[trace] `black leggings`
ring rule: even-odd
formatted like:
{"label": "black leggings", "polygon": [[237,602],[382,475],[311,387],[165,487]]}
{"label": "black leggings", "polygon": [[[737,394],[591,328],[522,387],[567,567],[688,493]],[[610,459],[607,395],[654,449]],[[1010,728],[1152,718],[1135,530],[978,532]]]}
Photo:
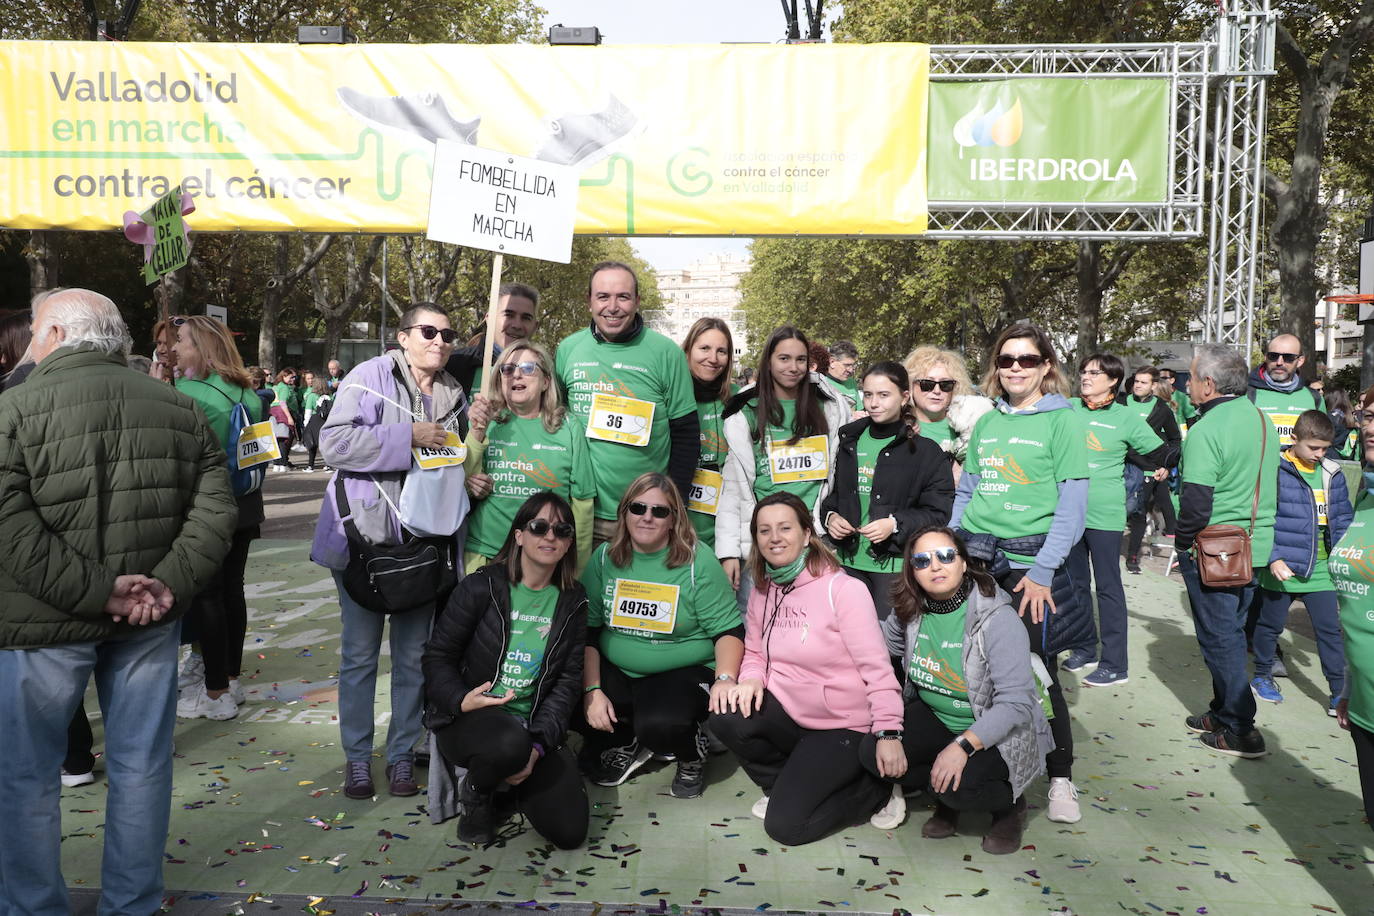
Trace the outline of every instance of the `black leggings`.
{"label": "black leggings", "polygon": [[[944,792],[936,792],[930,785],[931,768],[936,757],[957,737],[919,697],[913,697],[905,704],[903,746],[907,759],[908,768],[905,775],[895,780],[907,790],[924,789],[946,806],[959,811],[1003,811],[1011,807],[1013,800],[1008,767],[997,748],[986,748],[969,757],[961,775],[958,788]],[[860,761],[867,771],[877,776],[876,747],[877,739],[870,735],[865,737],[860,749]]]}
{"label": "black leggings", "polygon": [[192,613],[196,615],[200,646],[205,665],[205,687],[210,690],[228,689],[230,679],[241,675],[243,649],[247,626],[247,611],[244,590],[245,569],[251,542],[259,536],[258,525],[234,532],[229,551],[222,565],[193,603]]}
{"label": "black leggings", "polygon": [[875,572],[856,569],[847,566],[843,568],[850,577],[857,579],[865,584],[874,602],[877,618],[880,622],[886,619],[893,611],[891,592],[892,586],[899,578],[900,572]]}
{"label": "black leggings", "polygon": [[889,794],[884,783],[865,772],[860,763],[859,749],[864,734],[848,729],[816,730],[799,727],[775,697],[765,690],[761,708],[746,718],[738,712],[711,716],[711,732],[738,757],[747,774],[770,798],[764,826],[768,835],[782,845],[793,846],[812,842],[832,832],[865,821]]}
{"label": "black leggings", "polygon": [[[1046,755],[1047,775],[1051,778],[1071,778],[1073,759],[1073,738],[1069,713],[1060,682],[1057,655],[1043,655],[1036,648],[1042,644],[1041,625],[1032,622],[1029,609],[1022,618],[1030,640],[1031,649],[1043,662],[1052,681],[1047,691],[1054,716],[1049,720],[1056,747]],[[1012,591],[1029,570],[1013,569],[999,578],[998,583],[1011,597],[1014,607],[1019,606],[1020,594]]]}
{"label": "black leggings", "polygon": [[[478,792],[489,792],[501,786],[506,778],[525,769],[533,746],[530,733],[519,719],[500,708],[487,707],[462,715],[452,724],[436,732],[436,740],[444,758],[456,765],[466,767],[471,784]],[[547,748],[524,781],[511,787],[521,811],[540,835],[564,850],[576,848],[585,841],[589,820],[589,807],[585,788],[572,755],[565,746],[554,749]]]}
{"label": "black leggings", "polygon": [[1127,553],[1129,557],[1138,557],[1141,551],[1148,516],[1152,507],[1159,509],[1163,517],[1165,535],[1173,534],[1176,521],[1168,479],[1157,481],[1147,474],[1143,487],[1141,497],[1142,511],[1130,516],[1128,523],[1129,536]]}
{"label": "black leggings", "polygon": [[637,678],[631,678],[603,656],[601,663],[601,689],[613,706],[617,720],[614,731],[609,733],[592,728],[579,711],[574,727],[583,736],[585,752],[598,755],[606,750],[631,744],[636,738],[655,753],[676,755],[679,761],[697,760],[701,757],[696,738],[700,724],[707,720],[709,688],[714,676],[712,670],[703,665],[694,665]]}
{"label": "black leggings", "polygon": [[1355,745],[1358,770],[1365,813],[1371,828],[1374,828],[1374,733],[1363,728],[1355,722],[1350,721],[1350,732]]}

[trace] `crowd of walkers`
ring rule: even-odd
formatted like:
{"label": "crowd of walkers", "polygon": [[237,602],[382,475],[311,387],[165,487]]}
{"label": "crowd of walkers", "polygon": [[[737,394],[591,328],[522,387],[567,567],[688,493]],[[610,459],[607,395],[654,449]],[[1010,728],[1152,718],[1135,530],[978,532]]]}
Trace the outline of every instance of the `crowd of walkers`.
{"label": "crowd of walkers", "polygon": [[[268,373],[244,365],[225,326],[204,317],[169,317],[154,329],[154,358],[128,372],[129,333],[112,302],[87,290],[52,290],[20,318],[0,318],[0,522],[10,534],[0,567],[0,722],[15,751],[0,757],[0,814],[23,841],[0,847],[0,892],[22,912],[62,912],[57,793],[94,777],[82,695],[93,677],[104,715],[109,807],[102,891],[112,912],[153,911],[160,897],[174,718],[233,719],[243,701],[244,572],[263,517],[262,480],[267,461],[288,462],[295,442],[333,473],[322,500],[310,558],[332,574],[340,608],[339,719],[345,797],[374,797],[375,690],[388,640],[391,713],[383,746],[385,792],[414,796],[441,766],[458,778],[459,839],[488,845],[515,809],[553,845],[574,849],[587,839],[590,784],[612,787],[670,764],[669,795],[688,800],[707,792],[710,754],[731,753],[761,793],[750,809],[777,843],[800,845],[858,823],[899,830],[914,792],[933,806],[918,830],[931,840],[952,838],[976,819],[986,853],[1021,850],[1032,801],[1055,823],[1081,821],[1064,670],[1098,690],[1128,683],[1131,621],[1121,570],[1137,573],[1150,524],[1180,570],[1214,695],[1183,723],[1211,751],[1249,759],[1265,755],[1256,702],[1281,703],[1279,637],[1295,598],[1310,614],[1330,695],[1323,708],[1353,734],[1367,814],[1374,805],[1374,504],[1362,485],[1353,503],[1342,465],[1329,456],[1351,428],[1374,463],[1374,389],[1335,407],[1300,379],[1305,357],[1297,337],[1278,335],[1255,370],[1233,349],[1198,344],[1182,391],[1176,373],[1098,351],[1068,363],[1041,327],[1016,323],[996,337],[976,384],[963,355],[929,345],[862,365],[851,343],[819,346],[796,326],[776,328],[746,376],[726,323],[704,317],[679,345],[644,325],[634,270],[611,261],[595,266],[586,289],[590,324],[549,350],[537,344],[539,293],[517,282],[501,287],[496,339],[460,340],[444,307],[419,302],[404,312],[393,349],[352,368]],[[178,673],[178,644],[194,644]]]}

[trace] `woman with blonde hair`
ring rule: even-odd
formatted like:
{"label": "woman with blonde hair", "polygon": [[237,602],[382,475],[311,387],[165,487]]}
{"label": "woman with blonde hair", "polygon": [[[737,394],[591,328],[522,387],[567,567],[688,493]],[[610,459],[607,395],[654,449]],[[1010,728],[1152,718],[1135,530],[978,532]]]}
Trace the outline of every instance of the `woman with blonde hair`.
{"label": "woman with blonde hair", "polygon": [[975,393],[962,356],[956,352],[929,345],[923,345],[913,350],[903,363],[910,380],[911,402],[920,426],[918,434],[933,441],[951,457],[957,483],[968,447],[973,426],[981,416],[993,409],[992,401]]}
{"label": "woman with blonde hair", "polygon": [[[217,575],[195,599],[190,614],[195,618],[203,666],[203,679],[188,678],[176,708],[178,717],[223,720],[235,717],[245,697],[240,682],[244,640],[247,627],[247,611],[243,585],[250,542],[259,536],[264,514],[262,491],[255,489],[237,496],[239,514],[237,527],[229,552]],[[176,335],[171,364],[177,367],[176,389],[197,401],[216,437],[228,450],[237,446],[229,441],[231,412],[241,403],[254,423],[262,420],[265,415],[249,374],[226,326],[203,315],[170,319]],[[194,675],[194,658],[185,674]]]}
{"label": "woman with blonde hair", "polygon": [[743,628],[735,596],[723,569],[707,551],[697,549],[697,539],[679,491],[665,474],[653,472],[636,477],[619,502],[614,535],[595,550],[582,578],[589,602],[581,720],[577,726],[584,739],[580,763],[589,780],[601,786],[618,786],[654,756],[674,755],[677,767],[670,792],[678,798],[697,798],[703,793],[706,741],[703,726],[710,708],[720,708],[726,691],[735,684],[743,651]]}
{"label": "woman with blonde hair", "polygon": [[489,562],[500,550],[518,510],[528,497],[545,490],[555,492],[570,503],[577,532],[576,557],[578,571],[585,567],[591,553],[595,483],[587,441],[577,424],[569,424],[561,392],[553,377],[553,359],[542,347],[524,339],[506,346],[493,368],[499,380],[490,399],[478,394],[469,412],[466,469],[473,503],[464,558],[468,574]]}

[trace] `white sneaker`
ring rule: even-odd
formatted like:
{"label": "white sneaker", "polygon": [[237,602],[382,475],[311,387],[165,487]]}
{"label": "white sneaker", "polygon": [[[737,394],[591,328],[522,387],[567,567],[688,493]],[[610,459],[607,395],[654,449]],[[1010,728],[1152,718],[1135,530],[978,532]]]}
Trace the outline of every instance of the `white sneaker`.
{"label": "white sneaker", "polygon": [[900,826],[906,815],[907,807],[904,793],[901,786],[894,784],[892,788],[891,796],[884,806],[872,815],[869,820],[870,825],[881,830],[891,830]]}
{"label": "white sneaker", "polygon": [[1061,823],[1077,823],[1082,817],[1078,799],[1079,791],[1069,778],[1063,777],[1051,778],[1048,794],[1047,819]]}
{"label": "white sneaker", "polygon": [[178,687],[179,691],[203,682],[205,674],[204,660],[200,653],[192,651],[188,655],[178,674]]}
{"label": "white sneaker", "polygon": [[86,785],[93,784],[95,780],[93,772],[89,772],[78,774],[70,774],[64,769],[61,770],[61,782],[64,787],[76,787]]}
{"label": "white sneaker", "polygon": [[228,684],[228,695],[231,696],[236,705],[243,705],[246,701],[246,694],[238,678],[230,678]]}
{"label": "white sneaker", "polygon": [[769,803],[769,795],[764,795],[754,803],[751,809],[751,813],[754,817],[765,820]]}
{"label": "white sneaker", "polygon": [[202,717],[213,720],[222,721],[234,718],[238,712],[238,707],[230,693],[226,692],[217,698],[210,698],[203,684],[198,689],[187,692],[177,703],[177,717],[190,719]]}

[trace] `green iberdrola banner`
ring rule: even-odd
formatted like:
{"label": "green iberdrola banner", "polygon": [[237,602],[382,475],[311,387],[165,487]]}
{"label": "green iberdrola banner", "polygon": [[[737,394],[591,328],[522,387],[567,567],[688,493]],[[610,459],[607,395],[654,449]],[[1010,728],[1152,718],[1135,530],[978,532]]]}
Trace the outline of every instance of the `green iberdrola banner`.
{"label": "green iberdrola banner", "polygon": [[928,113],[929,200],[972,203],[1164,203],[1168,195],[1169,87],[1166,79],[1064,78],[931,83]]}

